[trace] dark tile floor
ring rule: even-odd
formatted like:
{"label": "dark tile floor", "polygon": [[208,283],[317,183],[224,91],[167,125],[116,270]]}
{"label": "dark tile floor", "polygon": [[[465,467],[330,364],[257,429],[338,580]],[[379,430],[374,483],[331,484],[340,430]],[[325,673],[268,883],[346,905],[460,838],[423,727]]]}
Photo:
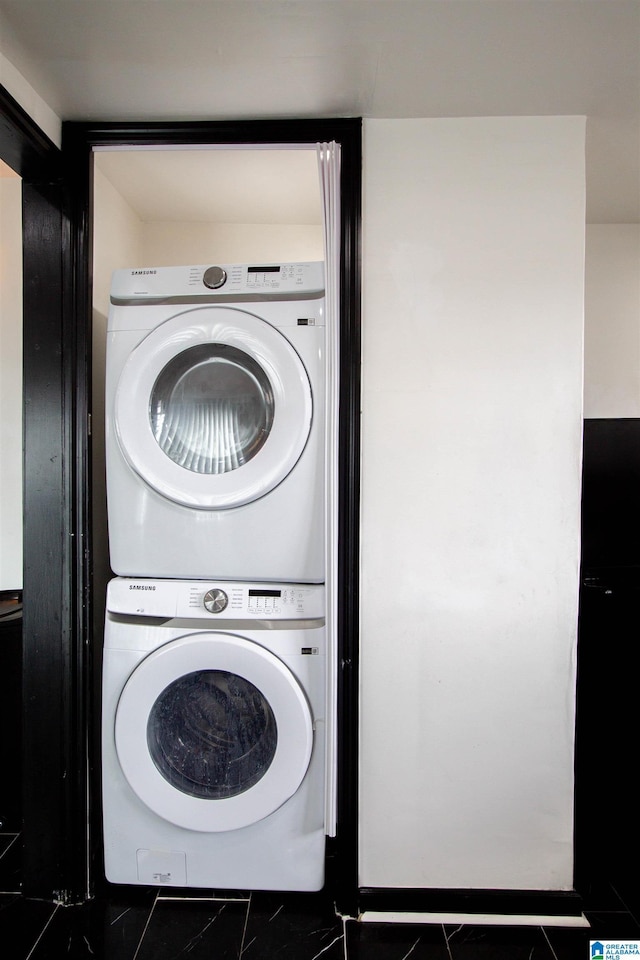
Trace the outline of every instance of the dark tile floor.
{"label": "dark tile floor", "polygon": [[593,886],[585,895],[585,913],[591,924],[591,929],[527,926],[369,924],[338,916],[329,897],[323,894],[221,893],[187,891],[182,895],[146,888],[112,887],[109,893],[76,907],[64,907],[22,897],[19,892],[18,837],[0,833],[0,958],[9,960],[231,960],[410,960],[589,960],[589,939],[640,939],[640,920],[623,896],[608,883]]}

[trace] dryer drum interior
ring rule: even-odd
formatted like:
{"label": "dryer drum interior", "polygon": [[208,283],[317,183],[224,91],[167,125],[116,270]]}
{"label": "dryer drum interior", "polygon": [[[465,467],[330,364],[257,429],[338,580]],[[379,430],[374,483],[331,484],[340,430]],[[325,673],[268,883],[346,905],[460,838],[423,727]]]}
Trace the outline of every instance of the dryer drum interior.
{"label": "dryer drum interior", "polygon": [[[148,333],[129,353],[123,346],[122,369],[109,377],[114,405],[108,416],[115,430],[108,430],[124,459],[108,456],[108,483],[110,538],[122,536],[127,547],[129,534],[116,519],[124,509],[113,489],[114,474],[129,487],[127,494],[140,504],[148,521],[149,504],[133,477],[137,476],[170,503],[202,510],[222,510],[259,500],[290,476],[306,449],[314,423],[318,434],[310,453],[312,476],[320,467],[321,416],[313,397],[322,388],[312,389],[307,368],[293,343],[271,324],[240,310],[208,307],[191,310],[164,321]],[[322,361],[313,345],[324,333],[305,329],[306,362],[313,368]],[[308,472],[295,477],[306,500],[316,486]],[[154,510],[171,524],[175,507],[164,508],[158,503]]]}
{"label": "dryer drum interior", "polygon": [[247,353],[227,344],[211,343],[189,347],[167,363],[155,382],[151,395],[149,413],[153,434],[161,449],[171,460],[188,470],[203,474],[220,474],[236,469],[253,458],[262,448],[270,433],[274,417],[274,396],[270,381],[262,367]]}

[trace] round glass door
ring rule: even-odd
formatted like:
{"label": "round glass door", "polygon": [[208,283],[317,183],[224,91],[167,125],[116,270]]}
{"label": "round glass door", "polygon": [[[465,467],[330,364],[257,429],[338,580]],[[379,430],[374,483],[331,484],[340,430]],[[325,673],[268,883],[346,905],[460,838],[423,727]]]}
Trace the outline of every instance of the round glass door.
{"label": "round glass door", "polygon": [[114,734],[119,763],[128,782],[143,803],[161,817],[186,829],[214,832],[241,828],[269,816],[298,790],[308,768],[313,742],[313,722],[306,695],[290,669],[271,652],[247,639],[230,634],[202,632],[177,638],[152,652],[138,665],[125,684],[117,707]]}
{"label": "round glass door", "polygon": [[291,344],[275,327],[248,312],[224,307],[200,307],[174,316],[151,331],[132,352],[123,367],[115,397],[114,424],[120,447],[131,468],[158,493],[177,503],[201,509],[223,509],[248,503],[267,494],[290,473],[304,450],[312,424],[313,402],[309,379],[301,359]]}
{"label": "round glass door", "polygon": [[152,390],[149,415],[153,434],[161,450],[176,464],[195,473],[215,475],[238,469],[259,453],[269,436],[274,417],[274,398],[270,383],[263,369],[247,353],[225,344],[202,344],[188,348],[177,355],[166,365],[158,377]]}
{"label": "round glass door", "polygon": [[147,725],[147,742],[152,759],[160,774],[172,785],[187,795],[217,800],[236,796],[252,788],[264,775],[272,763],[277,747],[277,724],[270,704],[258,688],[246,679],[228,671],[202,670],[183,676],[172,682],[155,701]]}

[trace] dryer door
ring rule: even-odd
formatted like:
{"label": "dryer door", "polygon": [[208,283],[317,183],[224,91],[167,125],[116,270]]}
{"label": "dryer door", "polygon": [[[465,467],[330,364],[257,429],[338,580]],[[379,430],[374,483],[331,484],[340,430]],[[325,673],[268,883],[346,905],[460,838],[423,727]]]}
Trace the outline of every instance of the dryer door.
{"label": "dryer door", "polygon": [[200,307],[175,316],[161,324],[140,342],[125,364],[116,391],[114,416],[116,433],[124,455],[132,468],[158,493],[177,503],[200,509],[223,509],[241,505],[262,497],[281,482],[295,466],[306,444],[311,426],[313,408],[310,382],[302,361],[290,342],[272,325],[246,311],[225,307]]}
{"label": "dryer door", "polygon": [[162,818],[186,829],[210,832],[234,830],[259,821],[278,809],[301,785],[309,764],[313,741],[313,720],[304,691],[288,667],[269,651],[244,638],[230,634],[201,632],[174,639],[145,658],[131,675],[122,692],[115,717],[115,741],[118,758],[126,779],[141,801]]}

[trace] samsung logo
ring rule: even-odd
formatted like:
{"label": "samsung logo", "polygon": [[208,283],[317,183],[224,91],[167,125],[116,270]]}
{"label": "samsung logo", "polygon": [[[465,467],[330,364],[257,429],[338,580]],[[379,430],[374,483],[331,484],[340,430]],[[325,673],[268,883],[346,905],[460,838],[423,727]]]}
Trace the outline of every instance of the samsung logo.
{"label": "samsung logo", "polygon": [[152,591],[156,590],[156,585],[147,585],[129,584],[129,590]]}
{"label": "samsung logo", "polygon": [[157,270],[153,269],[140,269],[138,270],[132,270],[130,275],[153,275],[157,274]]}

